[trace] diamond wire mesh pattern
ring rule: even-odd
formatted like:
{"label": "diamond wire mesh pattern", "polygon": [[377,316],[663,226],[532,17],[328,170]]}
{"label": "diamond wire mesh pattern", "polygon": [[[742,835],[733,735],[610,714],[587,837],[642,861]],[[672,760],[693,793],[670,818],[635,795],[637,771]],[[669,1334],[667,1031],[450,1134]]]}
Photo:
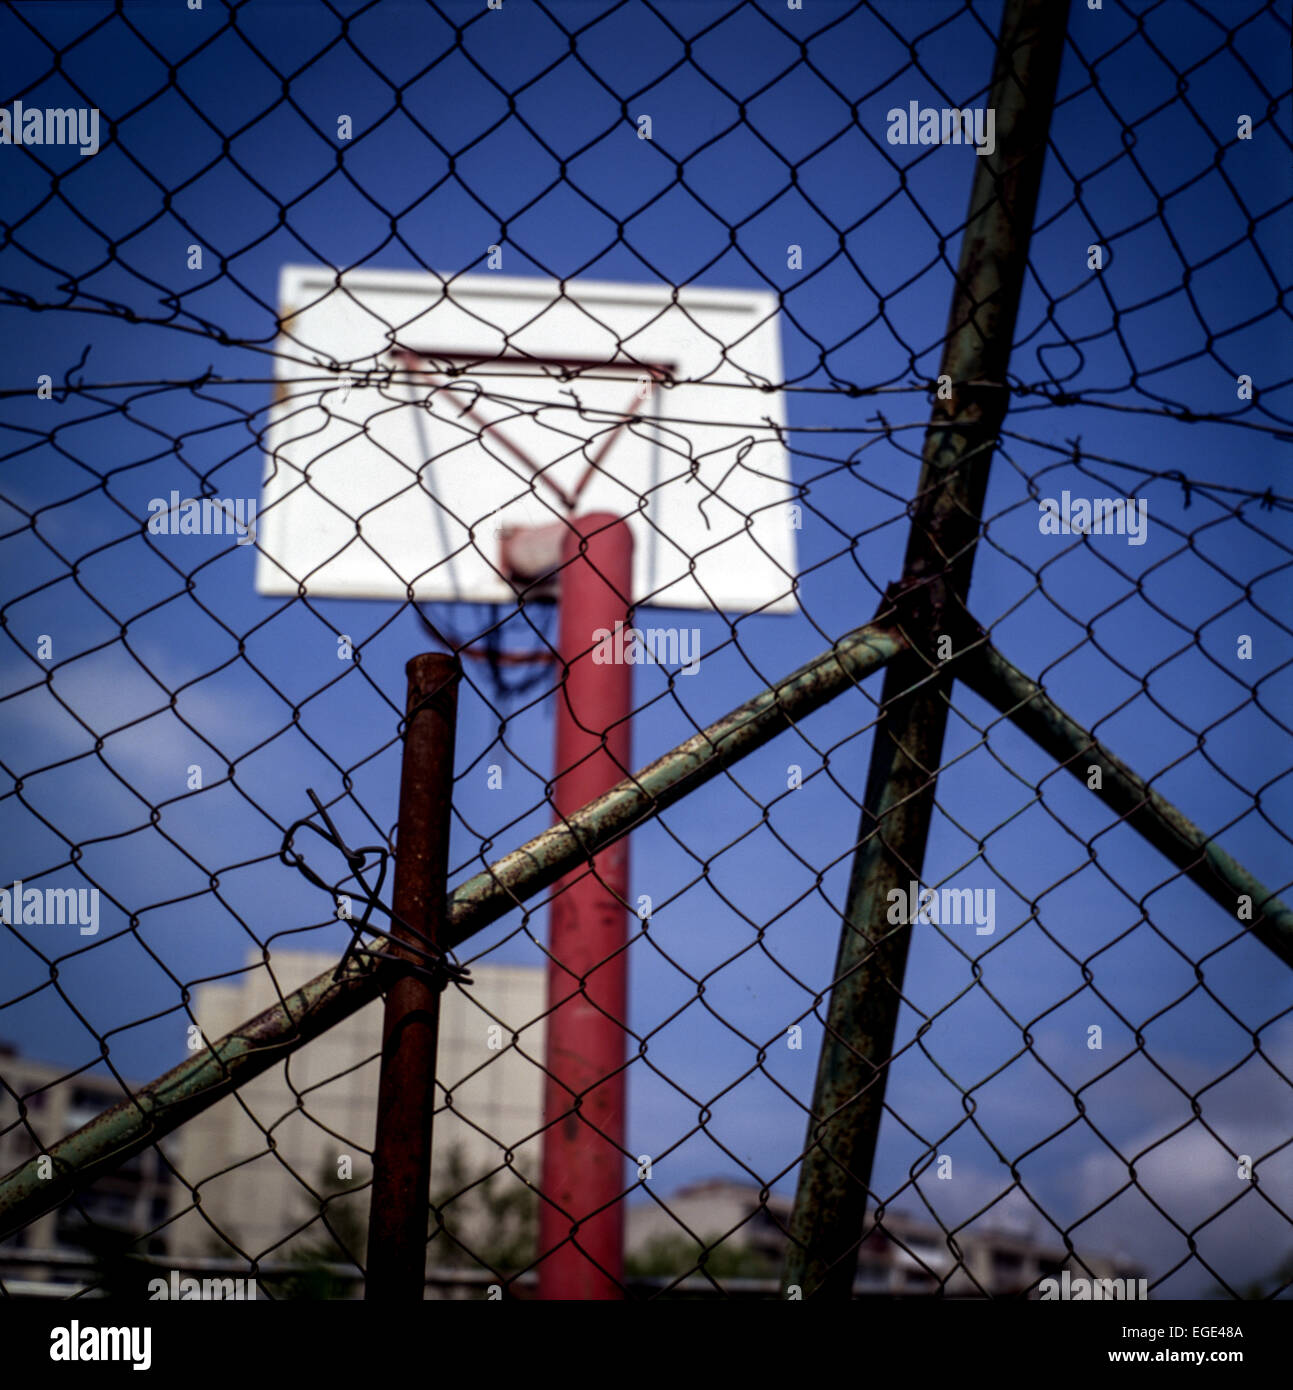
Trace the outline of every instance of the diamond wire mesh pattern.
{"label": "diamond wire mesh pattern", "polygon": [[[703,652],[698,680],[650,663],[634,672],[634,764],[644,765],[866,620],[899,573],[974,159],[964,150],[889,142],[889,109],[983,105],[999,14],[994,6],[671,4],[404,7],[379,1],[284,10],[210,3],[200,12],[14,4],[0,19],[17,101],[101,110],[102,144],[93,157],[33,143],[5,148],[4,672],[5,886],[96,892],[95,923],[29,921],[18,899],[0,947],[0,1168],[13,1167],[340,958],[351,929],[278,855],[315,786],[346,841],[393,848],[405,658],[429,644],[464,655],[450,881],[457,884],[551,824],[551,719],[562,681],[548,596],[493,607],[347,602],[254,594],[247,528],[215,536],[150,533],[151,498],[255,498],[261,480],[278,329],[273,284],[283,261],[414,267],[452,282],[501,247],[509,273],[771,288],[781,311],[799,562],[793,618],[688,613]],[[1289,498],[1273,467],[1288,430],[1288,16],[1275,4],[1211,8],[1182,1],[1072,13],[969,607],[995,646],[1277,893],[1289,878]],[[1289,1099],[1293,1035],[1286,968],[976,694],[955,684],[921,885],[992,904],[992,923],[917,922],[901,994],[860,1264],[858,1291],[1034,1296],[1048,1275],[1143,1277],[1152,1296],[1276,1296],[1293,1282]],[[625,1283],[632,1296],[774,1294],[790,1222],[879,696],[872,677],[633,833]],[[361,1291],[379,1026],[373,1004],[0,1246],[0,1286],[137,1293],[157,1272],[256,1278],[262,1297],[343,1297]],[[535,898],[459,950],[474,979],[446,993],[427,1287],[442,1297],[534,1290],[548,905]],[[1145,536],[1042,532],[1040,504],[1095,496],[1146,503]],[[494,403],[524,415],[525,392],[503,379]],[[321,403],[337,375],[322,371],[302,400]]]}

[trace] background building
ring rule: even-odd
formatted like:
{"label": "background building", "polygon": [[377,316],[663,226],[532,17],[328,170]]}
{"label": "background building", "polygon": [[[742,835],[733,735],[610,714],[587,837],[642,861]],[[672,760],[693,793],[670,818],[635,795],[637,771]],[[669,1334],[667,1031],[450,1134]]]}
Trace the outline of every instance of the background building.
{"label": "background building", "polygon": [[[1072,1276],[1139,1279],[1145,1271],[1129,1262],[1083,1254],[1085,1268],[1059,1246],[1016,1233],[979,1227],[958,1232],[954,1238],[960,1253],[959,1263],[943,1230],[934,1223],[895,1209],[885,1213],[882,1229],[873,1229],[860,1248],[855,1295],[933,1295],[943,1284],[947,1297],[1006,1297],[1034,1289],[1040,1279],[1058,1275],[1067,1265]],[[731,1278],[778,1279],[792,1210],[792,1199],[772,1193],[762,1204],[756,1185],[716,1179],[683,1186],[657,1204],[639,1204],[628,1209],[626,1241],[632,1263],[642,1276],[679,1274],[691,1264],[695,1248],[687,1234],[688,1229],[710,1245],[721,1242],[706,1264],[724,1285]]]}
{"label": "background building", "polygon": [[[383,1014],[379,999],[183,1126],[158,1149],[148,1148],[66,1205],[25,1228],[0,1248],[0,1278],[10,1292],[62,1294],[103,1277],[102,1255],[118,1250],[200,1270],[210,1260],[256,1261],[264,1268],[310,1259],[321,1265],[364,1259]],[[510,1150],[514,1170],[538,1176],[546,978],[536,966],[477,966],[468,992],[451,987],[442,995],[433,1155],[433,1198],[442,1204],[446,1232],[430,1243],[431,1264],[467,1268],[526,1251],[532,1195],[503,1159]],[[0,1173],[7,1173],[39,1151],[27,1126],[49,1146],[124,1098],[122,1086],[113,1077],[87,1073],[69,1078],[59,1066],[22,1057],[5,1045],[0,1096]],[[197,986],[192,1007],[205,1038],[217,1039],[336,963],[335,954],[274,950],[271,974],[255,950],[242,980]],[[325,1290],[333,1296],[352,1291],[344,1281]],[[15,1095],[22,1097],[29,1116],[23,1124]],[[318,1215],[325,1202],[330,1232]]]}
{"label": "background building", "polygon": [[[66,1294],[71,1286],[82,1286],[90,1262],[112,1256],[115,1247],[133,1244],[140,1254],[163,1255],[168,1247],[163,1226],[172,1208],[175,1177],[163,1156],[176,1153],[176,1140],[167,1140],[159,1147],[142,1151],[84,1191],[77,1199],[43,1215],[0,1246],[0,1276],[9,1294],[36,1293]],[[0,1042],[0,1067],[5,1085],[0,1090],[0,1174],[7,1173],[41,1151],[32,1134],[47,1148],[126,1097],[122,1086],[114,1077],[85,1072],[68,1078],[66,1067],[20,1056],[13,1045]],[[22,1097],[27,1116],[23,1121],[16,1096]]]}
{"label": "background building", "polygon": [[[363,1260],[381,1047],[382,1003],[377,1000],[180,1129],[178,1163],[185,1182],[175,1188],[171,1247],[177,1256],[240,1254],[250,1259],[277,1261],[305,1246],[338,1262],[349,1254]],[[445,1225],[471,1252],[490,1243],[490,1212],[477,1181],[495,1174],[486,1187],[495,1204],[526,1190],[504,1161],[510,1150],[515,1169],[538,1176],[545,999],[545,973],[536,967],[475,965],[468,991],[451,987],[442,994],[432,1169],[433,1194],[445,1202]],[[205,1036],[215,1039],[276,1002],[275,984],[285,994],[337,963],[334,954],[274,950],[272,978],[255,952],[246,979],[196,989],[194,1011]],[[432,1263],[462,1263],[468,1256],[442,1236],[432,1243]],[[320,1198],[325,1198],[331,1237],[319,1219]]]}

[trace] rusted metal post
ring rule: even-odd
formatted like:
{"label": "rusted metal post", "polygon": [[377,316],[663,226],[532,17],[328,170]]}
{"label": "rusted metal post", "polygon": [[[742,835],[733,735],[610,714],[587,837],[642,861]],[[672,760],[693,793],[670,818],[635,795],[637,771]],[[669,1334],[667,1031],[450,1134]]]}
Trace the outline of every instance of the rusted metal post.
{"label": "rusted metal post", "polygon": [[[602,1300],[623,1297],[623,1188],[626,1076],[628,844],[623,838],[563,880],[550,906],[547,1026],[538,1275],[540,1299]],[[573,519],[562,547],[559,648],[565,672],[558,698],[553,802],[560,821],[619,782],[629,769],[633,667],[622,661],[599,662],[600,650],[615,651],[614,633],[631,625],[632,535],[626,523],[605,512]]]}
{"label": "rusted metal post", "polygon": [[[397,978],[386,993],[368,1237],[367,1300],[419,1302],[424,1296],[428,1235],[429,1188],[440,993],[440,985],[423,974],[409,972]],[[438,948],[443,941],[452,796],[459,660],[451,655],[426,654],[413,658],[406,667],[408,683],[392,903],[395,918],[388,938],[390,954],[426,964],[417,947]]]}
{"label": "rusted metal post", "polygon": [[968,624],[964,609],[994,443],[1007,406],[1006,379],[1067,23],[1068,0],[1006,0],[1000,28],[989,105],[995,112],[997,139],[993,154],[974,158],[975,174],[940,373],[951,378],[951,400],[937,402],[927,432],[901,581],[888,593],[889,606],[914,650],[886,670],[849,889],[792,1222],[784,1281],[806,1298],[851,1298],[910,938],[909,926],[887,927],[888,891],[920,880],[949,705],[951,676],[938,668],[937,638],[948,634],[957,642]]}

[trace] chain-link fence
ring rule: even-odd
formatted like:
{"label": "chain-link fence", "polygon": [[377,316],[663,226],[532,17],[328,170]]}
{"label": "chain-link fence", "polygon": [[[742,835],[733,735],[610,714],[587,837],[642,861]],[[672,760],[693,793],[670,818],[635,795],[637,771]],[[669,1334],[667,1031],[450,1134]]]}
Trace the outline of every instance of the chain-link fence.
{"label": "chain-link fence", "polygon": [[[428,649],[461,655],[445,949],[419,956],[441,995],[427,1294],[533,1297],[560,1241],[632,1297],[849,1295],[1276,1297],[1293,1283],[1289,864],[1290,494],[1276,468],[1289,433],[1289,18],[1284,4],[1130,3],[1064,4],[601,3],[205,5],[201,8],[14,4],[4,12],[3,202],[4,914],[0,951],[0,1286],[7,1294],[346,1297],[363,1292],[384,992],[404,967],[390,959],[387,860],[395,849],[408,658]],[[587,729],[608,796],[577,812],[550,749],[574,666],[557,628],[560,579],[597,558],[504,562],[487,515],[514,503],[561,543],[591,484],[642,550],[682,556],[670,577],[739,587],[755,562],[785,582],[760,603],[638,609],[638,657],[590,631],[580,658],[631,668],[631,719]],[[577,303],[583,281],[650,287],[692,351],[665,365],[607,318],[596,360],[536,352],[513,321],[485,353],[438,357],[393,320],[376,325],[383,351],[328,356],[279,297],[283,265],[322,268],[321,300],[358,304],[356,271],[416,271],[421,292],[480,318],[477,276],[530,277],[553,302]],[[629,980],[618,1027],[628,1108],[600,1137],[621,1152],[609,1208],[577,1210],[544,1171],[544,1146],[597,1130],[591,1089],[564,1091],[548,1035],[561,1010],[592,1002],[612,957]],[[770,295],[782,375],[764,380],[687,305],[714,285]],[[415,417],[439,431],[376,501],[318,481],[329,458]],[[624,945],[564,973],[551,945],[562,899],[592,881],[630,929]],[[339,596],[318,577],[341,554],[398,570],[406,597]],[[709,383],[742,447],[696,448],[684,390]],[[484,566],[506,595],[453,603],[463,565]],[[428,469],[461,450],[467,485],[451,508]],[[410,575],[382,544],[404,526],[433,559]],[[296,569],[267,535],[322,540],[323,560]],[[627,438],[652,455],[650,488],[615,472]],[[586,1237],[609,1220],[624,1248],[611,1268]],[[325,509],[283,525],[294,488]],[[782,449],[787,486],[760,463]]]}

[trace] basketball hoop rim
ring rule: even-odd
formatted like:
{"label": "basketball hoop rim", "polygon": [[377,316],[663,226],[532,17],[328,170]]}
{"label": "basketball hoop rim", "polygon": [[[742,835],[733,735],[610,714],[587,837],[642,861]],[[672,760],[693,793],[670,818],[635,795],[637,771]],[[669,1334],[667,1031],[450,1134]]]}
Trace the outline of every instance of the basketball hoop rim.
{"label": "basketball hoop rim", "polygon": [[[473,354],[451,349],[413,348],[397,345],[389,350],[388,356],[424,363],[427,359],[472,365],[495,364],[522,364],[541,367],[552,367],[566,373],[584,373],[602,370],[625,374],[648,374],[660,384],[677,384],[672,377],[678,366],[677,362],[620,362],[594,358],[562,357],[516,352]],[[459,375],[453,368],[438,369],[421,365],[418,370],[443,375]]]}

